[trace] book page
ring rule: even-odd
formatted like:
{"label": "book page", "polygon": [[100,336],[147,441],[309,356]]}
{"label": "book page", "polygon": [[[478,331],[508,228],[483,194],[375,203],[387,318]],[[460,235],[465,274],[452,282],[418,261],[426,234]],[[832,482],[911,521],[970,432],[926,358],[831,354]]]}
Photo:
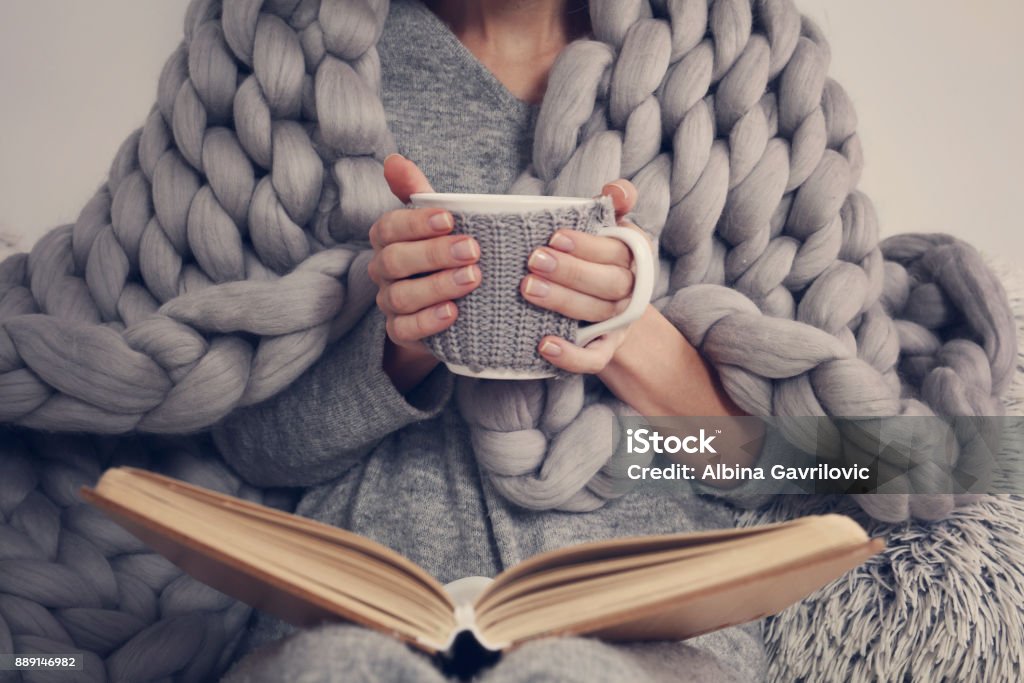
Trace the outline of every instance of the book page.
{"label": "book page", "polygon": [[95,490],[82,490],[86,499],[104,509],[130,531],[198,579],[234,597],[300,626],[341,618],[380,629],[429,651],[449,638],[454,624],[453,605],[440,583],[412,563],[383,546],[350,533],[149,473],[142,476],[119,469],[106,472]]}
{"label": "book page", "polygon": [[492,602],[491,596],[502,591],[508,586],[523,580],[527,576],[555,568],[561,568],[573,565],[584,565],[608,559],[625,558],[636,558],[649,553],[678,550],[684,547],[708,546],[727,540],[763,534],[779,528],[803,524],[807,518],[801,518],[796,520],[754,527],[638,537],[628,537],[589,542],[539,554],[499,574],[491,585],[477,600],[478,605]]}
{"label": "book page", "polygon": [[883,542],[875,540],[864,546],[797,566],[763,574],[731,585],[707,589],[673,603],[667,602],[656,609],[638,610],[634,619],[621,621],[611,615],[605,619],[608,626],[602,627],[596,622],[586,631],[587,635],[615,641],[655,640],[676,639],[682,632],[692,637],[755,620],[777,613],[807,596],[883,549]]}
{"label": "book page", "polygon": [[127,467],[111,469],[108,474],[117,477],[124,473],[130,473],[130,482],[149,481],[161,487],[189,498],[265,521],[359,551],[361,555],[376,558],[413,576],[434,594],[454,608],[442,584],[420,567],[402,555],[389,548],[370,539],[337,527],[223,494],[145,470]]}
{"label": "book page", "polygon": [[591,565],[579,563],[528,574],[524,580],[532,590],[515,590],[515,581],[506,590],[479,601],[478,628],[491,642],[510,643],[546,634],[598,634],[609,638],[658,638],[681,639],[718,628],[759,618],[791,604],[880,550],[881,541],[870,541],[855,522],[835,514],[776,525],[759,534],[719,536],[714,543],[640,555],[600,561]]}

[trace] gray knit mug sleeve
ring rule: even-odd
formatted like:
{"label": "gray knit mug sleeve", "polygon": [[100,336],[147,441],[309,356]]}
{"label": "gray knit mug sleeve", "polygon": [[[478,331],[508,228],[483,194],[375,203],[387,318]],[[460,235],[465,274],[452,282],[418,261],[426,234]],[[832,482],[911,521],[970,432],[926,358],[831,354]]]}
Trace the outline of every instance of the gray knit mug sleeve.
{"label": "gray knit mug sleeve", "polygon": [[472,213],[453,210],[454,226],[452,233],[473,236],[480,246],[481,283],[477,288],[457,301],[458,317],[449,328],[423,340],[434,355],[447,364],[474,373],[497,370],[521,373],[523,377],[558,376],[561,372],[539,355],[537,348],[543,336],[552,335],[574,341],[588,328],[578,321],[530,303],[520,293],[520,282],[528,274],[527,261],[533,250],[547,244],[552,234],[563,227],[595,235],[604,228],[615,225],[614,206],[609,198],[602,197],[581,207],[556,208],[512,213]]}

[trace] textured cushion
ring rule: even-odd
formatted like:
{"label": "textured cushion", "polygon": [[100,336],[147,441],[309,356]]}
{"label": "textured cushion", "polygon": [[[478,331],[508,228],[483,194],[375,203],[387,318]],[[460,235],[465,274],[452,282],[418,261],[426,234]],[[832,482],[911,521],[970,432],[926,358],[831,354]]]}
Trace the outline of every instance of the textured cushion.
{"label": "textured cushion", "polygon": [[[991,496],[978,504],[955,510],[943,522],[887,524],[870,519],[853,501],[833,496],[781,496],[769,508],[739,513],[740,524],[748,526],[834,510],[857,519],[872,536],[886,537],[888,549],[806,599],[763,623],[773,681],[901,680],[928,681],[1021,681],[1024,656],[1024,499],[1020,496]],[[1024,331],[1024,275],[1021,271],[989,261],[1007,287],[1019,331]],[[1008,415],[1024,416],[1024,354],[1019,349],[1016,375],[1006,399]],[[1019,434],[1006,437],[999,458],[1005,469],[1018,472],[1024,461],[1024,446]]]}
{"label": "textured cushion", "polygon": [[925,681],[1020,681],[1024,636],[1024,498],[994,495],[979,503],[958,509],[942,522],[887,524],[870,519],[852,500],[826,496],[782,496],[769,509],[741,514],[741,524],[750,525],[833,511],[855,517],[872,535],[886,537],[888,546],[885,551],[803,601],[766,620],[764,631],[772,681],[835,681],[902,680]]}

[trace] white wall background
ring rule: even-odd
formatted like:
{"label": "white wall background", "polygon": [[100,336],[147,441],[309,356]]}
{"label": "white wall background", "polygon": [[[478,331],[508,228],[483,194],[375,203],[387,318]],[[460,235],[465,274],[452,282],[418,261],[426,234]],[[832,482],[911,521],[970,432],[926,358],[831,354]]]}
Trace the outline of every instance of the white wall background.
{"label": "white wall background", "polygon": [[[1024,18],[1024,3],[1019,0],[797,0],[799,6],[823,28],[833,47],[832,76],[842,83],[856,103],[867,164],[861,185],[878,207],[884,235],[910,231],[948,231],[969,240],[985,252],[1008,260],[1024,254],[1024,222],[1021,217],[1024,186],[1021,165],[1024,160],[1024,42],[1018,38]],[[73,220],[105,176],[121,140],[142,123],[155,99],[157,77],[165,60],[182,37],[182,21],[188,0],[3,0],[0,9],[0,235],[17,236],[19,249],[27,249],[47,228]]]}

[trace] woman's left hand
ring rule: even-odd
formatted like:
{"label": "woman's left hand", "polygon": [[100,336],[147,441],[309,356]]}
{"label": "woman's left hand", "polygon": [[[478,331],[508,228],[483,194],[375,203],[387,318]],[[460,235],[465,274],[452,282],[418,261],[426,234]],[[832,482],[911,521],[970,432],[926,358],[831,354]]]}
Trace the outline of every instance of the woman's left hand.
{"label": "woman's left hand", "polygon": [[[598,236],[562,228],[554,234],[547,245],[532,251],[527,264],[530,273],[521,280],[520,290],[525,299],[533,304],[585,322],[600,322],[621,313],[628,304],[633,289],[632,254],[624,243],[614,238]],[[546,335],[540,342],[538,348],[541,355],[553,365],[570,372],[584,374],[596,374],[605,368],[628,335],[630,325],[605,334],[582,347],[560,337]],[[621,218],[634,207],[639,192],[629,180],[621,179],[604,185],[601,193],[612,198],[619,225],[640,230],[635,225]]]}

